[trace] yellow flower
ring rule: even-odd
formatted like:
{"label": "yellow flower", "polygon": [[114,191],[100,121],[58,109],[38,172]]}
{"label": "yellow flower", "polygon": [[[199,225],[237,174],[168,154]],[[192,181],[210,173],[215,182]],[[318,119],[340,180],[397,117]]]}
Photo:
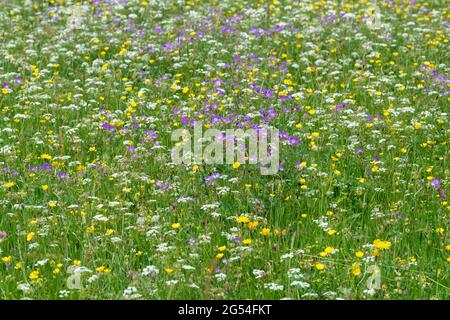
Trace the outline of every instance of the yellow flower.
{"label": "yellow flower", "polygon": [[375,247],[375,248],[383,250],[389,249],[391,246],[391,242],[387,241],[384,241],[377,239],[375,240],[374,240],[373,244]]}
{"label": "yellow flower", "polygon": [[218,251],[222,251],[221,252],[226,250],[226,246],[225,245],[223,246],[218,247]]}
{"label": "yellow flower", "polygon": [[223,258],[224,254],[222,253],[220,253],[216,255],[216,258],[219,259]]}
{"label": "yellow flower", "polygon": [[96,270],[97,273],[109,273],[112,271],[104,266],[99,266],[101,267],[97,267]]}
{"label": "yellow flower", "polygon": [[41,154],[40,158],[42,159],[49,160],[52,158],[51,155],[47,154]]}
{"label": "yellow flower", "polygon": [[360,264],[357,262],[356,262],[352,264],[352,274],[356,276],[360,275],[361,273]]}
{"label": "yellow flower", "polygon": [[41,189],[44,191],[48,190],[49,186],[48,188],[48,185],[43,185],[42,184]]}
{"label": "yellow flower", "polygon": [[76,259],[74,260],[73,260],[72,264],[75,266],[80,266],[81,265],[81,261]]}
{"label": "yellow flower", "polygon": [[327,247],[323,250],[328,254],[333,253],[334,249],[333,247]]}
{"label": "yellow flower", "polygon": [[320,271],[321,271],[325,269],[325,265],[322,263],[317,263],[316,265],[315,263],[315,268]]}
{"label": "yellow flower", "polygon": [[330,235],[330,236],[335,234],[337,232],[335,230],[331,229],[327,231],[327,234]]}
{"label": "yellow flower", "polygon": [[247,225],[250,230],[254,230],[259,224],[259,222],[257,221],[252,221],[254,222],[249,222]]}
{"label": "yellow flower", "polygon": [[164,271],[169,274],[173,272],[174,270],[171,268],[165,268]]}
{"label": "yellow flower", "polygon": [[438,229],[437,227],[435,231],[437,231],[435,232],[441,235],[444,233],[445,229],[441,227],[438,227]]}
{"label": "yellow flower", "polygon": [[174,223],[170,226],[174,229],[176,229],[180,228],[180,223]]}
{"label": "yellow flower", "polygon": [[232,166],[234,169],[237,169],[242,165],[238,162],[234,162]]}
{"label": "yellow flower", "polygon": [[244,245],[250,245],[252,242],[252,240],[250,239],[244,239],[243,242]]}
{"label": "yellow flower", "polygon": [[379,168],[379,167],[375,165],[375,166],[372,167],[371,170],[373,173],[377,172]]}
{"label": "yellow flower", "polygon": [[22,264],[19,262],[15,264],[14,269],[19,270],[22,268]]}
{"label": "yellow flower", "polygon": [[8,181],[10,182],[7,182],[3,185],[8,188],[15,186],[14,185],[16,184],[14,182]]}
{"label": "yellow flower", "polygon": [[245,216],[238,216],[237,218],[236,216],[236,221],[239,223],[247,223],[249,222],[249,218]]}
{"label": "yellow flower", "polygon": [[32,271],[29,275],[29,279],[34,281],[38,279],[40,274],[39,275],[39,271]]}
{"label": "yellow flower", "polygon": [[357,251],[355,254],[356,257],[361,258],[365,255],[364,254],[362,251]]}
{"label": "yellow flower", "polygon": [[261,235],[265,236],[269,236],[270,234],[270,229],[268,228],[263,228],[261,232]]}
{"label": "yellow flower", "polygon": [[32,232],[28,233],[26,238],[28,242],[32,241],[32,240],[35,236],[35,232]]}
{"label": "yellow flower", "polygon": [[415,129],[417,130],[421,128],[421,124],[419,123],[415,123],[414,126]]}
{"label": "yellow flower", "polygon": [[6,257],[2,257],[2,259],[1,259],[3,263],[7,264],[11,262],[12,260],[12,256],[4,256]]}
{"label": "yellow flower", "polygon": [[55,201],[49,201],[48,204],[49,207],[52,208],[56,207],[57,206],[57,202]]}

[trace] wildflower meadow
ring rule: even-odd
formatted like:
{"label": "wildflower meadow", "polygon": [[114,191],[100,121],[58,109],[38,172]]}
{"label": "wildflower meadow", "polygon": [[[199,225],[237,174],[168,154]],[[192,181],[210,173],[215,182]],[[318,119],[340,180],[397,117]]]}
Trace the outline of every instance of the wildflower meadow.
{"label": "wildflower meadow", "polygon": [[156,300],[187,299],[317,300],[354,299],[446,299],[450,299],[449,176],[450,67],[449,54],[450,9],[448,1],[397,0],[385,1],[357,0],[85,0],[0,0],[0,299],[137,299]]}

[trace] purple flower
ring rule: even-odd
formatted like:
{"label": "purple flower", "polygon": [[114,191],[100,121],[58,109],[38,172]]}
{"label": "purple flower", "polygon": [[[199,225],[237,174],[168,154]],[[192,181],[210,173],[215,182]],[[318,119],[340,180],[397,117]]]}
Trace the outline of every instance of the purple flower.
{"label": "purple flower", "polygon": [[336,105],[334,110],[338,112],[345,108],[347,105],[346,103],[341,103],[343,104],[338,104]]}
{"label": "purple flower", "polygon": [[158,138],[158,133],[154,130],[149,130],[145,131],[145,134],[151,138],[154,139]]}
{"label": "purple flower", "polygon": [[299,169],[303,169],[304,167],[301,162],[296,162],[295,164],[295,168]]}
{"label": "purple flower", "polygon": [[440,179],[438,178],[436,178],[432,180],[429,183],[429,185],[433,187],[437,190],[441,189],[440,188]]}
{"label": "purple flower", "polygon": [[108,131],[114,131],[115,129],[115,127],[108,124],[109,123],[104,123],[103,125],[102,123],[102,128]]}
{"label": "purple flower", "polygon": [[206,185],[209,186],[215,182],[215,180],[219,179],[222,176],[218,173],[213,173],[213,174],[204,178],[205,182],[206,180]]}
{"label": "purple flower", "polygon": [[169,188],[170,186],[169,182],[166,182],[160,181],[159,180],[155,182],[155,185],[159,187],[161,191],[163,191]]}
{"label": "purple flower", "polygon": [[6,238],[7,237],[7,233],[4,231],[0,231],[0,240],[2,240]]}
{"label": "purple flower", "polygon": [[397,216],[399,219],[403,219],[408,218],[408,217],[401,214],[399,210],[397,213],[396,211]]}
{"label": "purple flower", "polygon": [[51,165],[49,163],[46,163],[42,164],[42,165],[38,167],[38,170],[42,171],[43,170],[51,170],[53,169]]}
{"label": "purple flower", "polygon": [[62,172],[57,175],[58,179],[65,179],[69,178],[69,175],[66,173]]}
{"label": "purple flower", "polygon": [[181,121],[182,124],[187,124],[188,120],[188,116],[185,114],[183,114]]}

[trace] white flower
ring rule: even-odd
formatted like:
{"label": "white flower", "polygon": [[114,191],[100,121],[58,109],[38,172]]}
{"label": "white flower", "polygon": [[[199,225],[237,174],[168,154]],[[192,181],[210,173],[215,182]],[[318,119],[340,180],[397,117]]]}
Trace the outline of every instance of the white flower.
{"label": "white flower", "polygon": [[28,293],[31,289],[29,284],[27,283],[23,284],[19,284],[17,287],[17,289],[23,291],[24,293]]}
{"label": "white flower", "polygon": [[375,295],[376,291],[374,288],[370,288],[372,289],[366,289],[362,292],[365,294],[371,297],[374,295]]}
{"label": "white flower", "polygon": [[298,280],[291,282],[291,286],[297,286],[303,288],[309,288],[310,286],[310,284],[306,282],[302,281],[296,281]]}
{"label": "white flower", "polygon": [[265,274],[265,271],[257,269],[254,269],[253,271],[253,275],[254,275],[256,279],[262,278]]}
{"label": "white flower", "polygon": [[284,290],[284,286],[283,285],[279,285],[275,283],[266,283],[265,285],[264,283],[264,288],[269,289],[273,291],[280,291]]}
{"label": "white flower", "polygon": [[189,270],[195,270],[195,267],[188,265],[184,265],[183,264],[182,269]]}
{"label": "white flower", "polygon": [[294,253],[288,253],[283,255],[280,257],[281,262],[282,261],[283,261],[287,259],[290,259],[294,257]]}
{"label": "white flower", "polygon": [[304,277],[304,276],[299,268],[292,268],[288,270],[288,278],[299,279],[305,278]]}
{"label": "white flower", "polygon": [[96,215],[93,218],[93,220],[99,221],[106,222],[109,220],[108,217],[106,217],[100,214]]}
{"label": "white flower", "polygon": [[49,260],[50,259],[45,259],[43,260],[37,261],[34,266],[36,267],[38,266],[42,266],[46,264]]}
{"label": "white flower", "polygon": [[224,281],[226,278],[226,274],[222,273],[219,273],[215,275],[215,278],[219,281]]}
{"label": "white flower", "polygon": [[151,275],[158,275],[159,273],[159,271],[157,267],[153,265],[148,265],[150,266],[145,267],[142,272],[141,274],[144,276]]}
{"label": "white flower", "polygon": [[89,283],[92,283],[98,279],[98,276],[97,275],[93,275],[87,279],[88,284]]}
{"label": "white flower", "polygon": [[70,293],[68,290],[60,290],[59,292],[59,296],[60,298],[64,298],[68,296]]}
{"label": "white flower", "polygon": [[136,287],[130,286],[124,290],[123,295],[125,299],[138,299],[142,297],[142,295],[138,293],[138,291]]}
{"label": "white flower", "polygon": [[111,240],[111,242],[116,243],[120,242],[123,240],[119,237],[112,237]]}

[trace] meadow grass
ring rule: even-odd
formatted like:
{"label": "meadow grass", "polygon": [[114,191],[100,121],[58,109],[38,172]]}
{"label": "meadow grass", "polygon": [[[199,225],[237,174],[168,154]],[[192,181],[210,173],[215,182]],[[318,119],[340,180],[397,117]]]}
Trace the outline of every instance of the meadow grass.
{"label": "meadow grass", "polygon": [[[450,12],[445,1],[253,1],[249,0],[111,1],[13,1],[2,1],[0,8],[0,167],[0,299],[449,299],[450,287],[448,274],[450,258],[448,185],[449,181],[449,76],[448,39]],[[250,128],[265,123],[282,131],[279,172],[262,176],[258,167],[238,158],[235,164],[173,163],[171,133],[178,128],[190,129],[200,120],[206,129]],[[78,276],[80,287],[67,283]]]}

